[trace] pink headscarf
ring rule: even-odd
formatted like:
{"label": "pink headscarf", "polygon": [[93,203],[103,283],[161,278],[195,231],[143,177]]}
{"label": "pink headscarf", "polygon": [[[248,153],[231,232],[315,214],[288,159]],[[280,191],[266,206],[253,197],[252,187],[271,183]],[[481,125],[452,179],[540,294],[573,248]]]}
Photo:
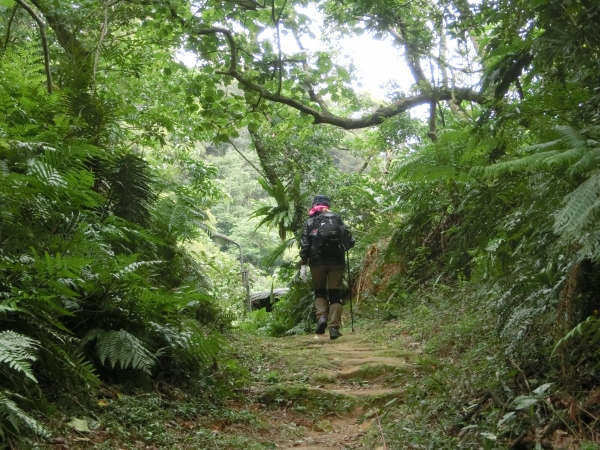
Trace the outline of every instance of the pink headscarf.
{"label": "pink headscarf", "polygon": [[327,205],[319,204],[314,206],[313,206],[311,210],[309,212],[309,216],[311,217],[317,214],[323,213],[324,212],[329,211],[329,207]]}

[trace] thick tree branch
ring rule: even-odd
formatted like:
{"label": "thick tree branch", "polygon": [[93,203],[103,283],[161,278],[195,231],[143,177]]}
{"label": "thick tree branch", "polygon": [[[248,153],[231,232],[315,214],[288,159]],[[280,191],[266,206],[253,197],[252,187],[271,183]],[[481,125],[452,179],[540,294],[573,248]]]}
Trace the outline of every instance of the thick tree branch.
{"label": "thick tree branch", "polygon": [[[313,86],[309,82],[305,82],[310,100],[318,104],[325,113],[329,113],[329,109],[324,99],[320,95],[316,93]],[[296,30],[294,30],[293,33],[298,46],[301,51],[305,50],[303,46],[299,36]],[[305,59],[303,63],[303,67],[306,72],[309,68],[308,65],[308,61]]]}
{"label": "thick tree branch", "polygon": [[434,142],[437,141],[436,117],[436,110],[437,102],[433,100],[430,104],[429,127],[429,131],[427,134],[430,139]]}
{"label": "thick tree branch", "polygon": [[425,83],[429,86],[429,83],[420,64],[420,54],[416,45],[409,42],[406,38],[406,28],[400,23],[400,32],[399,32],[389,25],[388,29],[389,33],[393,36],[396,42],[404,46],[405,50],[405,58],[410,71],[416,83]]}
{"label": "thick tree branch", "polygon": [[49,26],[53,29],[59,43],[67,53],[80,56],[86,56],[90,54],[71,32],[67,28],[63,23],[58,15],[52,14],[50,10],[43,5],[39,0],[30,0],[34,5],[42,14],[46,19]]}
{"label": "thick tree branch", "polygon": [[230,61],[229,68],[228,72],[237,73],[237,47],[231,31],[227,29],[215,27],[202,30],[195,31],[198,35],[223,34],[226,38],[228,42],[230,50]]}
{"label": "thick tree branch", "polygon": [[46,75],[47,83],[47,88],[48,94],[52,94],[52,78],[50,66],[50,59],[47,40],[45,31],[46,25],[43,21],[24,0],[15,0],[22,8],[26,10],[28,14],[32,17],[37,24],[40,32],[41,40],[44,56],[44,63]]}
{"label": "thick tree branch", "polygon": [[[399,99],[386,106],[381,107],[372,113],[366,114],[358,118],[347,118],[334,115],[327,110],[320,111],[303,103],[299,100],[276,93],[271,92],[261,85],[249,79],[237,70],[237,49],[233,35],[229,30],[217,27],[198,31],[199,35],[218,34],[224,34],[228,41],[230,49],[230,61],[228,70],[215,72],[223,75],[230,76],[238,81],[244,88],[258,93],[264,98],[277,103],[285,104],[311,116],[314,118],[314,124],[328,124],[340,127],[348,130],[364,128],[381,124],[385,120],[422,104],[430,104],[436,101],[453,99],[457,102],[466,100],[482,104],[486,99],[480,92],[467,88],[442,88],[432,92],[421,93],[413,96]],[[316,102],[323,110],[323,105],[319,103],[317,98],[309,93],[311,100]]]}
{"label": "thick tree branch", "polygon": [[[295,99],[270,92],[262,86],[247,79],[235,70],[234,72],[219,72],[225,75],[230,75],[246,88],[259,93],[265,98],[272,101],[290,106],[313,117],[315,124],[328,124],[340,127],[347,130],[364,128],[381,124],[384,120],[397,115],[419,105],[428,104],[436,100],[448,100],[452,98],[452,91],[448,89],[439,90],[436,94],[430,93],[419,94],[414,96],[400,99],[386,106],[378,108],[374,113],[366,114],[359,118],[347,118],[338,116],[312,108]],[[456,101],[467,100],[477,103],[484,103],[484,97],[478,92],[464,88],[454,88]]]}

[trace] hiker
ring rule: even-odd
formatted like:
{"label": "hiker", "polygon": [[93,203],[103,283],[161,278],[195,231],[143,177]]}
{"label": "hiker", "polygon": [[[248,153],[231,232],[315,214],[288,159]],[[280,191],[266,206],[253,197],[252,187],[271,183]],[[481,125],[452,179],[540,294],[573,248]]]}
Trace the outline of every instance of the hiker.
{"label": "hiker", "polygon": [[314,198],[300,242],[300,277],[303,281],[307,281],[307,263],[310,268],[315,298],[316,317],[317,321],[316,334],[324,334],[329,320],[329,329],[330,339],[336,339],[341,336],[339,329],[341,323],[342,307],[341,300],[343,275],[345,267],[344,253],[354,245],[354,239],[339,216],[329,210],[330,204],[329,198],[323,195],[319,195]]}

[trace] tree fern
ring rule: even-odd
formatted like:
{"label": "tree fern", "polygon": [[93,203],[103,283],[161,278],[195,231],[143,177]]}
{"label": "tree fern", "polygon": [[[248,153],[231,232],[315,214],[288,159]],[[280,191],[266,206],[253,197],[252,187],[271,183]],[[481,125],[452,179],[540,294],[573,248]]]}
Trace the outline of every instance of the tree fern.
{"label": "tree fern", "polygon": [[150,374],[150,370],[155,364],[156,360],[155,356],[148,350],[140,340],[125,330],[115,331],[113,330],[107,331],[100,329],[93,329],[82,339],[82,345],[85,345],[88,341],[96,340],[96,352],[103,365],[107,360],[113,369],[117,365],[123,369],[129,368],[142,370]]}
{"label": "tree fern", "polygon": [[6,364],[12,369],[24,374],[28,378],[36,382],[38,382],[32,372],[31,363],[37,359],[35,355],[39,342],[13,331],[7,330],[0,333],[0,363]]}
{"label": "tree fern", "polygon": [[600,169],[593,173],[591,177],[580,185],[571,193],[565,197],[565,203],[562,209],[556,213],[555,231],[560,234],[564,234],[569,240],[578,237],[583,238],[588,230],[593,227],[598,218],[597,216],[600,211]]}
{"label": "tree fern", "polygon": [[111,196],[114,205],[113,208],[116,215],[136,224],[144,225],[148,222],[150,215],[149,208],[156,198],[153,188],[153,177],[148,164],[145,160],[136,155],[128,153],[122,156],[117,162],[117,169],[110,181],[111,185]]}
{"label": "tree fern", "polygon": [[164,236],[167,241],[175,242],[180,241],[188,241],[197,237],[199,229],[205,228],[204,222],[208,217],[207,213],[194,205],[190,198],[175,194],[163,196],[157,201],[152,211],[154,224],[157,228],[164,232]]}
{"label": "tree fern", "polygon": [[[524,148],[521,152],[523,156],[509,161],[505,161],[483,168],[483,172],[489,176],[497,176],[504,172],[513,173],[522,172],[549,171],[557,169],[566,169],[571,176],[584,173],[594,169],[597,165],[600,154],[600,144],[597,140],[584,137],[584,133],[598,133],[594,127],[580,132],[569,126],[558,126],[553,129],[562,137],[558,139]],[[481,167],[475,170],[481,171]]]}
{"label": "tree fern", "polygon": [[219,335],[215,334],[205,335],[199,328],[197,324],[189,321],[184,321],[185,326],[180,330],[168,325],[161,325],[155,322],[149,322],[152,328],[167,344],[173,356],[178,363],[185,366],[189,369],[196,370],[210,366],[223,344],[222,339]]}
{"label": "tree fern", "polygon": [[[553,150],[537,153],[521,157],[517,159],[502,162],[483,168],[483,174],[489,177],[501,175],[503,173],[533,172],[549,168],[548,167],[547,162],[548,159],[556,156],[557,152],[558,151]],[[479,171],[476,168],[472,170]]]}

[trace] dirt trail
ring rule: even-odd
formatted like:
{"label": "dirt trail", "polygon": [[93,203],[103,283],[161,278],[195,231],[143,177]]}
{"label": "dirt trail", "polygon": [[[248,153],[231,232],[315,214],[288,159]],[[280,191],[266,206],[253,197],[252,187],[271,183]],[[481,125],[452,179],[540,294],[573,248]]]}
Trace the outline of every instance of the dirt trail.
{"label": "dirt trail", "polygon": [[[284,375],[279,383],[270,386],[258,385],[253,388],[259,391],[260,400],[269,406],[286,405],[291,411],[271,417],[278,426],[302,427],[304,431],[300,437],[277,443],[279,448],[302,450],[320,449],[333,450],[363,448],[359,441],[369,428],[378,427],[377,418],[384,405],[402,403],[404,381],[407,376],[413,377],[415,351],[388,348],[368,342],[366,336],[348,332],[342,337],[332,342],[327,335],[319,337],[314,335],[279,339],[273,343],[274,367]],[[316,415],[310,411],[320,411]]]}

